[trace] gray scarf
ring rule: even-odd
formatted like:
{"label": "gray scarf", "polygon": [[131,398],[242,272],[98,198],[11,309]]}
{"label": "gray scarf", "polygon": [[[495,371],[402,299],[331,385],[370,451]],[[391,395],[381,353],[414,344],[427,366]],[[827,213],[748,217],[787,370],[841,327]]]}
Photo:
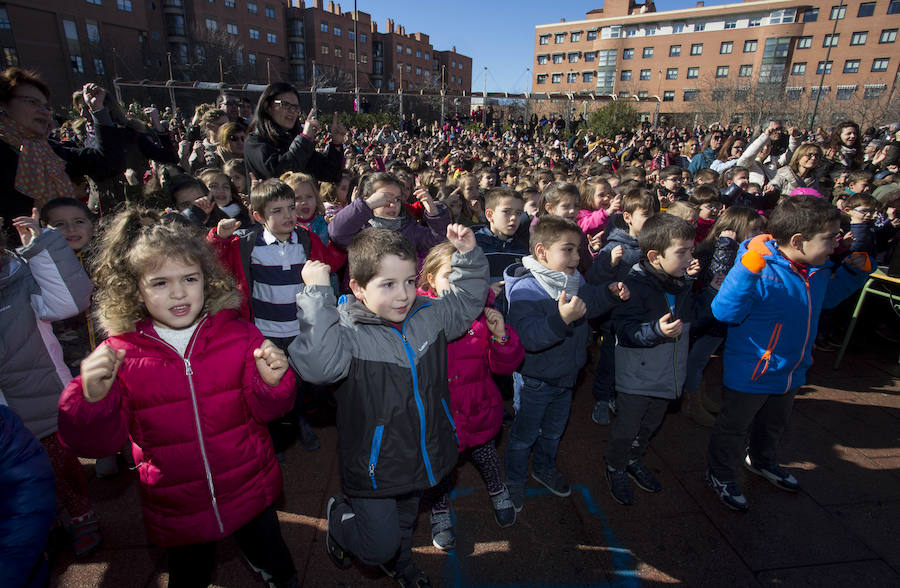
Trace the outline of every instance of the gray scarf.
{"label": "gray scarf", "polygon": [[549,269],[541,264],[531,255],[522,258],[522,265],[532,273],[542,287],[549,295],[553,300],[558,300],[562,292],[565,291],[568,300],[577,295],[582,279],[581,274],[576,270],[573,275],[568,275],[562,272]]}
{"label": "gray scarf", "polygon": [[384,228],[396,231],[399,231],[402,225],[403,219],[402,217],[390,218],[374,216],[369,221],[369,225],[378,228]]}

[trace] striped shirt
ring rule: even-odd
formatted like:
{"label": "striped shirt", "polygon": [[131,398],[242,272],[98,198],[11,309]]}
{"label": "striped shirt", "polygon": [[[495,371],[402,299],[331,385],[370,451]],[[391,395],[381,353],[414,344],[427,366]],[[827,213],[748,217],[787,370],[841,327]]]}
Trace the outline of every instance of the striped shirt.
{"label": "striped shirt", "polygon": [[255,323],[265,337],[295,337],[300,331],[297,315],[296,296],[303,287],[301,271],[307,259],[307,254],[294,230],[287,242],[281,242],[266,229],[259,236],[252,250],[250,270],[253,282],[251,302]]}

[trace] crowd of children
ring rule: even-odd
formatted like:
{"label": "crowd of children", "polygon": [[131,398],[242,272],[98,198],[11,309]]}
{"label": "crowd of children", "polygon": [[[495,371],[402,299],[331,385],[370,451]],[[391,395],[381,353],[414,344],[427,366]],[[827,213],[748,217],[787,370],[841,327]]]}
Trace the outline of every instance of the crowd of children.
{"label": "crowd of children", "polygon": [[[565,144],[554,134],[527,137],[529,125],[469,129],[441,124],[399,132],[332,126],[324,134],[313,112],[301,122],[296,91],[275,84],[263,93],[255,112],[240,112],[232,95],[198,109],[183,138],[151,116],[173,158],[136,170],[107,154],[114,169],[141,187],[88,200],[83,182],[93,169],[68,174],[65,186],[18,179],[61,164],[52,157],[99,157],[91,141],[117,145],[94,87],[83,91],[95,122],[83,137],[68,137],[71,122],[52,132],[70,151],[54,151],[34,132],[29,140],[45,145],[38,161],[19,161],[15,198],[5,202],[0,267],[1,399],[40,441],[54,470],[61,517],[78,556],[97,550],[102,540],[100,515],[91,507],[86,476],[76,456],[97,458],[97,477],[115,474],[119,451],[139,472],[145,524],[153,542],[167,549],[170,586],[205,586],[212,580],[216,541],[232,535],[249,562],[273,587],[297,586],[300,580],[275,516],[284,450],[297,437],[310,452],[321,446],[305,415],[305,403],[324,394],[335,401],[342,490],[326,504],[328,556],[341,568],[355,561],[381,567],[403,586],[431,585],[412,559],[412,530],[423,501],[430,510],[433,545],[448,551],[456,545],[450,496],[454,470],[463,456],[481,473],[498,526],[511,526],[524,507],[528,475],[557,496],[569,496],[572,487],[556,461],[581,371],[595,351],[592,415],[599,436],[608,439],[605,455],[597,455],[613,498],[623,506],[635,503],[632,482],[650,494],[663,488],[642,458],[673,405],[711,432],[706,479],[720,500],[735,511],[749,508],[737,474],[739,463],[784,490],[797,491],[798,479],[779,466],[777,447],[815,348],[829,350],[839,326],[840,306],[896,245],[900,216],[900,128],[861,131],[853,122],[838,125],[830,139],[771,121],[758,134],[749,128],[625,130],[614,140],[579,131]],[[0,76],[0,104],[23,97],[50,103],[46,85],[28,73],[10,69]],[[0,129],[39,126],[27,113],[6,109]],[[704,380],[704,368],[724,343],[722,384]],[[495,443],[504,422],[510,426],[503,456]],[[251,169],[277,171],[258,178],[242,160],[245,139]],[[42,545],[36,545],[31,565],[40,570]],[[48,515],[34,522],[49,531]],[[863,146],[885,138],[874,151]]]}

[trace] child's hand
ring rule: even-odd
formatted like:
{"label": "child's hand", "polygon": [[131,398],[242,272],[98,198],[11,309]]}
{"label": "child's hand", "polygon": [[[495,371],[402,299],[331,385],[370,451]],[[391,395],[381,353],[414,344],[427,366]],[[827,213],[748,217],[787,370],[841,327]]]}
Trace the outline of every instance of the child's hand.
{"label": "child's hand", "polygon": [[321,126],[316,117],[316,109],[312,107],[304,123],[303,134],[315,140],[316,135],[321,127]]}
{"label": "child's hand", "polygon": [[680,319],[672,321],[672,313],[668,313],[659,319],[659,325],[660,329],[665,336],[673,339],[679,337],[682,331],[683,324]]}
{"label": "child's hand", "polygon": [[32,216],[22,216],[13,218],[12,223],[18,233],[23,246],[27,246],[35,238],[39,236],[41,232],[39,220],[39,213],[37,208],[32,208]]}
{"label": "child's hand", "polygon": [[255,188],[260,182],[261,184],[261,180],[254,175],[253,172],[249,172],[250,186],[251,192],[253,188]]}
{"label": "child's hand", "polygon": [[844,264],[857,271],[866,272],[870,271],[871,265],[868,255],[863,252],[854,252],[845,259]]}
{"label": "child's hand", "polygon": [[490,287],[491,291],[495,297],[499,296],[502,291],[506,281],[499,281],[491,284]]}
{"label": "child's hand", "polygon": [[505,321],[503,315],[497,310],[489,307],[485,307],[484,312],[487,325],[492,335],[499,339],[506,335]]}
{"label": "child's hand", "polygon": [[591,236],[588,236],[588,241],[590,250],[594,252],[598,252],[602,247],[602,233],[597,233]]}
{"label": "child's hand", "polygon": [[253,355],[256,361],[256,366],[259,373],[264,382],[270,386],[276,386],[281,380],[288,368],[288,362],[285,353],[269,340],[265,339],[261,346],[253,351]]}
{"label": "child's hand", "polygon": [[453,244],[460,253],[466,253],[472,250],[476,245],[474,234],[469,228],[463,225],[454,223],[448,226],[446,235],[451,244]]}
{"label": "child's hand", "polygon": [[686,274],[693,277],[699,274],[701,270],[701,266],[699,260],[695,258],[688,267],[686,271]]}
{"label": "child's hand", "polygon": [[726,274],[724,273],[715,273],[710,283],[710,287],[717,291],[718,291],[724,281]]}
{"label": "child's hand", "polygon": [[563,291],[558,300],[558,307],[561,318],[566,324],[570,324],[575,321],[581,318],[585,315],[587,310],[585,302],[576,295],[567,301],[566,292]]}
{"label": "child's hand", "polygon": [[305,263],[301,271],[301,277],[304,283],[309,286],[330,286],[330,276],[331,270],[330,266],[320,261],[314,260],[310,260]]}
{"label": "child's hand", "polygon": [[630,297],[630,292],[627,286],[622,282],[616,282],[609,284],[608,289],[617,297],[623,301],[627,301]]}
{"label": "child's hand", "polygon": [[720,237],[723,237],[728,238],[732,240],[737,240],[737,234],[735,231],[731,230],[725,230],[720,233]]}
{"label": "child's hand", "polygon": [[417,186],[414,192],[415,198],[421,203],[426,214],[433,216],[439,212],[433,199],[428,190],[420,186],[418,178],[416,178],[416,184]]}
{"label": "child's hand", "polygon": [[373,209],[381,207],[385,205],[390,201],[397,197],[392,193],[383,189],[379,189],[365,200],[370,209]]}
{"label": "child's hand", "polygon": [[226,239],[232,236],[235,231],[240,227],[241,223],[239,220],[228,218],[219,221],[216,228],[216,233],[218,237]]}
{"label": "child's hand", "polygon": [[207,196],[203,196],[198,198],[193,201],[193,204],[203,211],[207,216],[213,211],[215,205],[212,199]]}
{"label": "child's hand", "polygon": [[624,250],[622,245],[618,245],[612,249],[610,253],[610,265],[613,267],[617,267],[622,258],[624,254]]}
{"label": "child's hand", "polygon": [[100,345],[81,362],[80,368],[82,380],[83,394],[87,402],[98,402],[106,397],[115,379],[118,370],[122,363],[126,353],[124,349],[114,350],[109,345]]}

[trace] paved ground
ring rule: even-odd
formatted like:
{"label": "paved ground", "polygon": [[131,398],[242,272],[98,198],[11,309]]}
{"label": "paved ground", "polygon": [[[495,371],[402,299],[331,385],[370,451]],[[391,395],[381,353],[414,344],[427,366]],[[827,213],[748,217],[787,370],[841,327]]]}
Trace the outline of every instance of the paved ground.
{"label": "paved ground", "polygon": [[[503,530],[494,523],[483,484],[470,463],[460,467],[454,504],[458,542],[456,552],[444,553],[432,548],[427,513],[421,515],[414,539],[416,558],[438,586],[631,586],[669,584],[700,586],[900,586],[900,380],[896,346],[867,343],[861,331],[861,348],[850,352],[841,371],[831,371],[832,354],[817,353],[809,384],[797,398],[792,424],[783,441],[782,458],[804,487],[800,494],[787,494],[751,474],[743,486],[752,508],[745,515],[726,510],[703,483],[704,453],[709,433],[677,414],[668,416],[646,459],[665,487],[655,496],[637,490],[637,504],[627,509],[613,502],[601,473],[607,430],[592,423],[589,382],[577,390],[569,424],[560,448],[559,467],[575,487],[571,498],[557,498],[531,481],[523,511],[514,527]],[[279,509],[282,528],[306,587],[391,585],[379,572],[356,565],[346,572],[333,567],[323,548],[324,508],[327,498],[339,488],[334,426],[318,428],[323,448],[314,454],[292,447],[284,465],[285,495]],[[55,562],[53,586],[165,587],[165,554],[147,543],[143,530],[135,481],[129,472],[111,480],[91,480],[91,488],[102,522],[105,544],[92,558],[75,561],[69,553],[60,553]],[[220,546],[216,585],[224,587],[262,587],[240,557],[233,543],[227,540]]]}

